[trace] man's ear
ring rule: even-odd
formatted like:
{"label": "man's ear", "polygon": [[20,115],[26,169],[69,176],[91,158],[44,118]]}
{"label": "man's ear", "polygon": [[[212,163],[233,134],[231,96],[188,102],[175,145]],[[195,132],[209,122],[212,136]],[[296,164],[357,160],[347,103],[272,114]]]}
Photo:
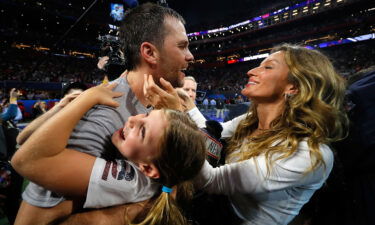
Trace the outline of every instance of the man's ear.
{"label": "man's ear", "polygon": [[151,178],[156,179],[160,177],[160,175],[159,171],[156,166],[152,163],[139,163],[138,165],[140,169],[141,172],[147,176]]}
{"label": "man's ear", "polygon": [[140,51],[141,57],[149,64],[153,66],[155,66],[157,63],[158,56],[159,54],[157,49],[156,46],[149,42],[144,42],[141,44]]}

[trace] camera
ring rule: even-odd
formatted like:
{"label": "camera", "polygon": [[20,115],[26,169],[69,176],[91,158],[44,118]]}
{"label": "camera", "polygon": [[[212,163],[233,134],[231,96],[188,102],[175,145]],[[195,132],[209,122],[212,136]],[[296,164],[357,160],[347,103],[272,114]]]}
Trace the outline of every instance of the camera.
{"label": "camera", "polygon": [[126,61],[123,54],[121,50],[121,44],[118,36],[108,34],[106,35],[99,35],[98,39],[101,43],[101,48],[100,46],[101,51],[100,54],[103,58],[103,56],[108,56],[109,58],[108,62],[107,63],[103,68],[107,73],[110,80],[117,78],[126,68]]}
{"label": "camera", "polygon": [[101,41],[101,48],[100,46],[101,52],[100,56],[108,56],[109,58],[108,65],[112,64],[121,65],[125,66],[125,60],[120,48],[121,46],[120,42],[119,37],[107,34],[102,36],[99,35],[98,40]]}

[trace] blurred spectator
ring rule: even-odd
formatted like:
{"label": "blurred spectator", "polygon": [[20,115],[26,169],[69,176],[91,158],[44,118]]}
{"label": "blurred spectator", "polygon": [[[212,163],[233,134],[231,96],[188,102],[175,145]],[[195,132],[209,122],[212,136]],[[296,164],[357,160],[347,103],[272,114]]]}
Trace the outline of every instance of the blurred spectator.
{"label": "blurred spectator", "polygon": [[215,109],[216,107],[216,100],[215,99],[211,99],[210,102],[210,109]]}
{"label": "blurred spectator", "polygon": [[197,83],[194,77],[190,76],[186,76],[184,79],[184,83],[182,89],[186,91],[191,99],[194,101],[196,100],[197,84]]}
{"label": "blurred spectator", "polygon": [[41,115],[47,112],[47,105],[45,101],[39,101],[39,100],[34,104],[33,109],[33,118],[36,118]]}
{"label": "blurred spectator", "polygon": [[203,103],[204,111],[208,111],[209,101],[206,97],[203,101]]}
{"label": "blurred spectator", "polygon": [[224,101],[222,99],[218,99],[216,103],[216,118],[223,119],[224,119]]}

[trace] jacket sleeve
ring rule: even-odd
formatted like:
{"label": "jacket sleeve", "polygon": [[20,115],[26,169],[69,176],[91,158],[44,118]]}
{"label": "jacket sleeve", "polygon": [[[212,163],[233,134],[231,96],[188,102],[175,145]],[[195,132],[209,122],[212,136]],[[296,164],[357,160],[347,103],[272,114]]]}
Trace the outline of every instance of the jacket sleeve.
{"label": "jacket sleeve", "polygon": [[8,120],[13,119],[15,118],[17,114],[17,110],[18,106],[15,104],[10,104],[8,108],[5,112],[1,114],[1,118],[3,121],[7,121]]}
{"label": "jacket sleeve", "polygon": [[[231,137],[234,133],[240,121],[246,118],[246,114],[244,114],[242,115],[237,117],[232,120],[226,122],[221,124],[223,128],[223,130],[221,136],[222,137],[224,138]],[[197,107],[196,107],[187,112],[189,113],[188,114],[193,121],[197,124],[199,128],[203,128],[207,126],[205,125],[206,119]]]}

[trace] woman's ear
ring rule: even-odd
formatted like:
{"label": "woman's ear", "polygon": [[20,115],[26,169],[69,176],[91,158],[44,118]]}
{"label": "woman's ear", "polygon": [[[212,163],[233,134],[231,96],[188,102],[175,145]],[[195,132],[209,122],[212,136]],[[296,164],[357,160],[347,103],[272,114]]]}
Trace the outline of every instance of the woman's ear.
{"label": "woman's ear", "polygon": [[151,178],[156,179],[160,177],[160,175],[159,171],[156,166],[152,163],[139,163],[138,165],[140,169],[141,172],[147,176]]}
{"label": "woman's ear", "polygon": [[155,65],[157,64],[158,55],[158,51],[156,47],[156,46],[151,43],[147,42],[143,42],[140,47],[140,54],[141,56],[148,64]]}
{"label": "woman's ear", "polygon": [[284,92],[285,94],[294,95],[298,93],[298,89],[296,85],[294,84],[288,84],[285,92]]}

